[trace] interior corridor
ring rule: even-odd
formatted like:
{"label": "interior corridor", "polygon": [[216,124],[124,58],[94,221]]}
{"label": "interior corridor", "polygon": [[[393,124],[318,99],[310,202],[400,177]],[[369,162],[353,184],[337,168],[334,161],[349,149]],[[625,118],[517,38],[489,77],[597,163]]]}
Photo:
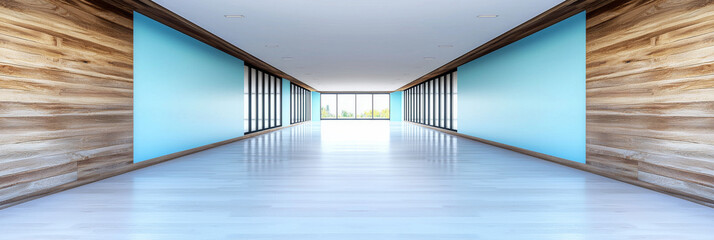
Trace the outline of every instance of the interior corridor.
{"label": "interior corridor", "polygon": [[714,234],[714,212],[702,205],[514,152],[407,123],[383,121],[323,121],[298,125],[208,150],[27,202],[2,210],[0,217],[0,239],[331,239],[410,239],[710,239]]}

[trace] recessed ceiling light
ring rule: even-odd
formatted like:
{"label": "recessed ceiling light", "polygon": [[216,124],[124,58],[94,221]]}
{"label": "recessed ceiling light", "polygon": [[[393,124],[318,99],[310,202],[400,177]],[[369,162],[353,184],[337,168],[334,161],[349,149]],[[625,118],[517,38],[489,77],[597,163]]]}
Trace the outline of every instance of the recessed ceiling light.
{"label": "recessed ceiling light", "polygon": [[277,48],[280,46],[276,44],[268,44],[264,46],[267,48]]}
{"label": "recessed ceiling light", "polygon": [[243,15],[224,15],[224,17],[229,18],[245,18],[245,16]]}
{"label": "recessed ceiling light", "polygon": [[435,60],[435,57],[424,57],[424,60],[431,61],[431,60]]}
{"label": "recessed ceiling light", "polygon": [[478,15],[478,18],[495,18],[499,17],[499,15]]}
{"label": "recessed ceiling light", "polygon": [[294,59],[291,57],[282,57],[282,60],[289,61]]}
{"label": "recessed ceiling light", "polygon": [[452,45],[438,45],[439,48],[451,48],[454,46]]}

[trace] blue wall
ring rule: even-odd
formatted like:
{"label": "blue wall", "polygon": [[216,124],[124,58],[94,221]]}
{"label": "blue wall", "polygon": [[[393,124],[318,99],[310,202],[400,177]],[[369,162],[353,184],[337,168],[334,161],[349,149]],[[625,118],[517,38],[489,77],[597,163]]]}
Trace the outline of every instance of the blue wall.
{"label": "blue wall", "polygon": [[458,68],[458,95],[459,132],[469,135],[526,149],[578,162],[585,163],[586,139],[586,114],[585,74],[586,66],[586,16],[583,12],[523,39],[464,65]]}
{"label": "blue wall", "polygon": [[283,127],[291,125],[290,124],[290,83],[292,83],[288,80],[284,79],[282,81],[282,101],[281,105],[282,111],[282,125]]}
{"label": "blue wall", "polygon": [[311,92],[311,119],[313,122],[316,121],[320,121],[320,93],[318,92]]}
{"label": "blue wall", "polygon": [[241,136],[243,135],[243,82],[244,74],[242,61],[140,14],[135,12],[134,17],[134,161],[137,162],[205,145]]}
{"label": "blue wall", "polygon": [[403,92],[401,91],[395,91],[397,92],[390,93],[390,120],[393,121],[402,121],[402,113],[403,109],[402,104],[403,100],[402,99]]}

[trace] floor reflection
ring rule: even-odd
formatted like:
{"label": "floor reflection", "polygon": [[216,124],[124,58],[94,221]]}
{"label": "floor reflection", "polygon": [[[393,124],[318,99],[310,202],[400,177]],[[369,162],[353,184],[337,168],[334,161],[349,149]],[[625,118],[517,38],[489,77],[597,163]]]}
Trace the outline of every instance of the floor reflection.
{"label": "floor reflection", "polygon": [[212,149],[66,191],[0,211],[0,239],[342,239],[680,239],[709,239],[714,233],[714,212],[711,208],[531,157],[407,123],[383,121],[340,121],[306,123]]}

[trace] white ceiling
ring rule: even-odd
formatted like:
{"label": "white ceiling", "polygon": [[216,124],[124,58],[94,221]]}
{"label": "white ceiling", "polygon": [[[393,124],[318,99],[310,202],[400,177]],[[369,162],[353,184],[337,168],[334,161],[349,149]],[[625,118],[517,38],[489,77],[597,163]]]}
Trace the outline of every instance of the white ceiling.
{"label": "white ceiling", "polygon": [[[157,3],[189,20],[251,54],[321,91],[392,91],[464,54],[562,2],[564,0],[200,0],[153,0]],[[479,15],[499,15],[499,18],[478,18]],[[244,15],[244,18],[226,18],[225,15]],[[454,47],[439,47],[439,45],[450,45]]]}

